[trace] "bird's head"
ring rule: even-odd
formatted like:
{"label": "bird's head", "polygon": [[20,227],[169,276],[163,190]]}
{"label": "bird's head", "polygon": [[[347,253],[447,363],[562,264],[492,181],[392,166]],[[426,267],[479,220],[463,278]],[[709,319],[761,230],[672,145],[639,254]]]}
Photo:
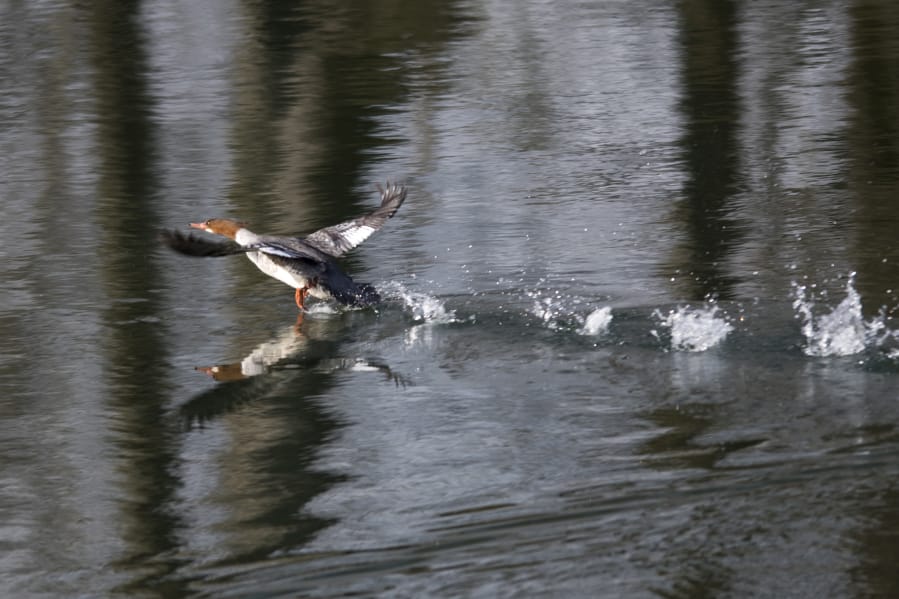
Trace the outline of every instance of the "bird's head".
{"label": "bird's head", "polygon": [[199,229],[207,232],[224,236],[233,240],[240,229],[245,227],[245,223],[229,219],[215,218],[198,223],[189,223],[191,228]]}

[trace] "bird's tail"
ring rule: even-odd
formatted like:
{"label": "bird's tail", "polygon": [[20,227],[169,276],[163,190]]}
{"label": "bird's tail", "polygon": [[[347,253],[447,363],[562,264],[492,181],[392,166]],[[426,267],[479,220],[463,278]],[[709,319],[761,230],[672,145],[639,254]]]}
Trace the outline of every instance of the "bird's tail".
{"label": "bird's tail", "polygon": [[328,261],[324,266],[324,271],[317,279],[317,284],[325,288],[331,295],[335,299],[342,304],[354,306],[368,306],[376,304],[380,301],[380,296],[372,285],[356,282],[333,263]]}

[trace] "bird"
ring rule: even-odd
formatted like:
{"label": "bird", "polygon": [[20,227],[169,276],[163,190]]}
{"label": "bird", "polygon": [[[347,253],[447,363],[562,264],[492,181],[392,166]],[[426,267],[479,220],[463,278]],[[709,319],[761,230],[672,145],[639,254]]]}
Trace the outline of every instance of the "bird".
{"label": "bird", "polygon": [[193,257],[214,257],[244,254],[264,273],[294,288],[296,305],[303,313],[307,296],[325,300],[333,299],[346,306],[371,306],[380,302],[380,296],[372,285],[354,282],[351,277],[342,271],[336,260],[363,242],[384,225],[398,210],[406,199],[406,186],[388,182],[383,186],[377,185],[382,204],[375,210],[360,217],[318,230],[304,237],[259,235],[249,230],[245,222],[224,218],[212,218],[202,222],[189,223],[189,227],[229,238],[231,241],[213,241],[175,230],[164,229],[159,233],[162,242],[176,252]]}

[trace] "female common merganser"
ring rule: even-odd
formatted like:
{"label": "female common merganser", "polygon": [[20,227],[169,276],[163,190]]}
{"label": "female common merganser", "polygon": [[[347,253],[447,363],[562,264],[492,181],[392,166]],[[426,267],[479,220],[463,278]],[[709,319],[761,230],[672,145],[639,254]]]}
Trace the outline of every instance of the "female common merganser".
{"label": "female common merganser", "polygon": [[232,255],[244,253],[262,271],[296,289],[295,300],[298,307],[303,311],[306,295],[322,299],[335,299],[343,304],[364,306],[377,303],[381,298],[371,285],[357,283],[341,270],[334,260],[360,244],[381,227],[393,216],[405,200],[406,190],[404,186],[387,182],[386,188],[377,187],[382,195],[380,208],[364,216],[316,231],[304,238],[259,235],[248,230],[243,223],[228,219],[214,218],[201,223],[190,223],[190,227],[230,238],[233,242],[213,242],[175,231],[164,230],[161,234],[162,240],[173,250],[186,255],[203,257]]}

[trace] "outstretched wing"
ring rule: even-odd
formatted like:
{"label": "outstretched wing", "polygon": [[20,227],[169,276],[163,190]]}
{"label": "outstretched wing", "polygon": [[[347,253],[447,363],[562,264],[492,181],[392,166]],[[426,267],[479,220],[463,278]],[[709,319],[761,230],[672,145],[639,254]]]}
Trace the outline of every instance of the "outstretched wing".
{"label": "outstretched wing", "polygon": [[175,251],[185,255],[199,257],[218,257],[258,251],[276,257],[292,260],[300,260],[314,262],[320,259],[315,248],[304,247],[301,242],[293,245],[285,244],[273,239],[263,238],[257,242],[246,245],[242,245],[229,241],[213,241],[189,234],[185,234],[175,230],[161,230],[159,236],[162,242]]}
{"label": "outstretched wing", "polygon": [[233,242],[212,241],[189,234],[184,234],[176,230],[161,230],[159,234],[160,240],[171,249],[185,255],[199,257],[217,257],[244,253],[253,250]]}
{"label": "outstretched wing", "polygon": [[393,216],[403,203],[406,197],[406,186],[387,182],[385,189],[378,185],[381,196],[381,204],[379,208],[364,216],[332,226],[321,229],[307,236],[304,241],[315,248],[333,257],[338,257],[359,245],[379,229]]}

